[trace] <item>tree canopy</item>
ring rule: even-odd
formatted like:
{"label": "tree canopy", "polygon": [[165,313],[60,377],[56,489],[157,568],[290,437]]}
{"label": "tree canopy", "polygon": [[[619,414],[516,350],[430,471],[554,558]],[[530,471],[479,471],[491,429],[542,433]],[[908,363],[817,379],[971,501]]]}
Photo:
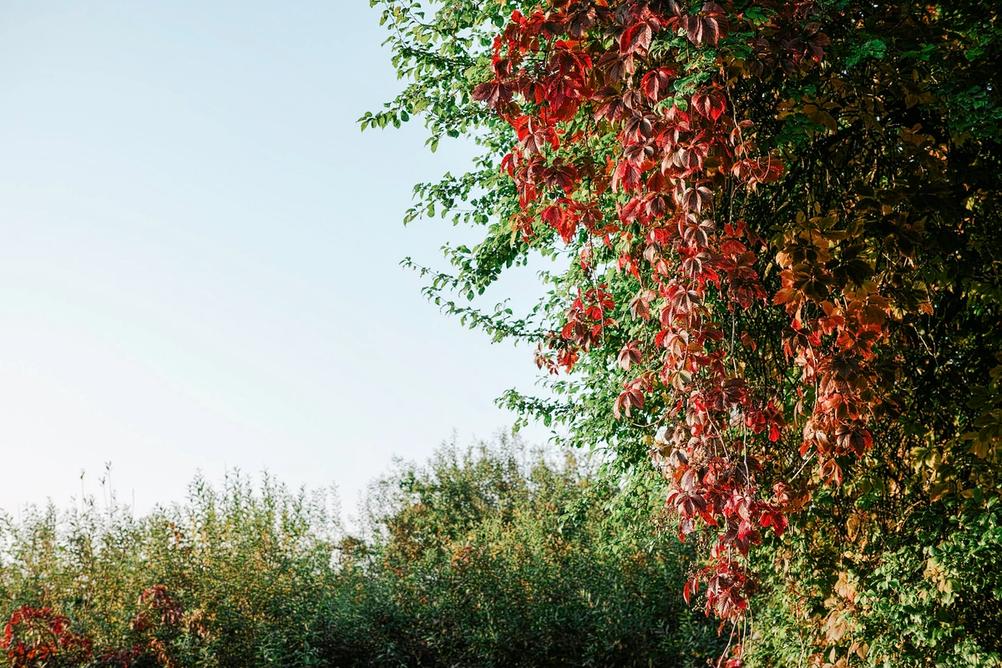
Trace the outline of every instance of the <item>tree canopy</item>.
{"label": "tree canopy", "polygon": [[[478,245],[445,247],[452,271],[416,267],[429,279],[427,294],[445,309],[495,336],[533,342],[550,392],[538,398],[508,392],[502,401],[526,415],[564,426],[570,444],[608,449],[625,475],[653,466],[663,474],[665,500],[683,539],[695,542],[702,558],[680,587],[687,600],[696,597],[732,634],[728,666],[786,652],[788,665],[864,663],[891,665],[998,661],[999,591],[998,576],[970,577],[1000,542],[998,506],[1002,426],[999,198],[1002,168],[998,6],[984,2],[738,1],[639,0],[447,1],[371,0],[387,26],[394,64],[408,85],[384,110],[363,116],[362,127],[396,125],[421,115],[433,150],[444,137],[468,136],[485,149],[470,173],[420,185],[408,220],[438,213],[483,229]],[[508,269],[538,255],[547,260],[537,304],[527,313],[483,306],[478,298]],[[754,625],[756,599],[773,627],[772,638]]]}

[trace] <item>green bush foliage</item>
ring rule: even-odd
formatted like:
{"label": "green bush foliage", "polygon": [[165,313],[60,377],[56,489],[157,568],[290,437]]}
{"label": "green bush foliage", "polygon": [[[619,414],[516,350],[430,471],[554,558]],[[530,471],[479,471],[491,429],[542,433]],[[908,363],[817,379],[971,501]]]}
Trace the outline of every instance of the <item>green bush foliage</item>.
{"label": "green bush foliage", "polygon": [[[7,650],[8,666],[490,666],[547,665],[698,666],[721,650],[715,627],[686,608],[677,590],[687,556],[671,537],[659,538],[634,516],[654,512],[656,505],[623,505],[623,494],[570,458],[556,463],[505,440],[496,446],[444,447],[427,466],[404,465],[375,485],[364,508],[362,538],[345,533],[328,496],[293,492],[267,478],[258,486],[235,474],[218,490],[197,479],[184,503],[139,517],[112,502],[61,512],[53,508],[32,512],[17,522],[5,518],[0,533],[0,601],[6,613],[45,610],[45,616],[15,624]],[[60,645],[50,626],[53,616],[63,619],[61,632],[85,639],[90,648],[87,660]],[[11,648],[24,635],[26,651],[49,644],[53,651],[18,660]]]}

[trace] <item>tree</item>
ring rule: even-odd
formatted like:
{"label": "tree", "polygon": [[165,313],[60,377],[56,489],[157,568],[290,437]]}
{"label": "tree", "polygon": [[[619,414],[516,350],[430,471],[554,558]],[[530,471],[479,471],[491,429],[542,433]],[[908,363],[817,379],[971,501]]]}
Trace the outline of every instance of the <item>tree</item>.
{"label": "tree", "polygon": [[[1002,427],[1000,344],[1000,120],[998,7],[986,2],[867,3],[842,0],[694,3],[683,0],[561,0],[485,3],[450,0],[431,10],[412,0],[373,0],[389,27],[395,65],[410,86],[381,112],[362,117],[363,128],[425,116],[433,149],[444,135],[471,137],[486,149],[471,173],[416,188],[419,201],[407,218],[438,210],[485,229],[476,247],[446,248],[453,273],[432,273],[428,293],[437,303],[496,336],[533,340],[557,400],[506,394],[508,406],[567,426],[572,444],[609,448],[626,473],[651,463],[665,474],[667,504],[677,516],[680,536],[699,544],[705,560],[683,585],[684,597],[701,596],[707,610],[729,624],[735,641],[730,665],[740,665],[743,641],[756,640],[746,611],[753,596],[822,607],[855,573],[873,575],[889,554],[911,540],[942,542],[958,529],[953,519],[995,517]],[[533,252],[552,260],[537,307],[523,316],[477,308],[473,298]],[[870,652],[876,627],[847,622],[832,633],[830,616],[807,612],[807,645],[874,661],[909,655],[907,643]],[[988,657],[997,640],[961,608],[973,601],[963,596],[945,612]],[[813,593],[796,592],[797,572],[776,570],[777,558],[825,573]],[[792,520],[796,536],[780,540]]]}

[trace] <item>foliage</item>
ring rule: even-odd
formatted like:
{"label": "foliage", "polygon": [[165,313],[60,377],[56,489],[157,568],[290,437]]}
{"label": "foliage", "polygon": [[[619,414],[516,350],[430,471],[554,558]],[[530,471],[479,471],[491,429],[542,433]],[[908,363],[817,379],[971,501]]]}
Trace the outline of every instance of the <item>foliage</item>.
{"label": "foliage", "polygon": [[[398,595],[410,601],[403,611],[413,654],[429,656],[435,665],[527,665],[703,665],[718,647],[713,627],[693,616],[670,590],[683,571],[677,550],[669,540],[653,539],[640,522],[623,523],[624,513],[609,513],[618,502],[617,489],[584,474],[572,458],[557,466],[539,458],[526,460],[513,449],[465,451],[445,450],[424,470],[409,468],[393,479],[374,519],[386,534],[377,546],[383,572],[394,574]],[[649,514],[657,510],[656,498],[654,505],[628,511]]]}
{"label": "foliage", "polygon": [[10,666],[178,667],[315,666],[702,665],[721,648],[712,626],[691,613],[671,590],[688,557],[672,540],[659,540],[613,517],[651,512],[657,498],[617,514],[609,511],[624,501],[616,488],[595,479],[572,458],[556,464],[511,444],[443,449],[427,467],[403,466],[376,486],[366,507],[366,532],[362,538],[346,534],[332,513],[329,498],[290,492],[267,478],[257,490],[244,477],[232,476],[220,492],[197,480],[186,503],[139,518],[115,505],[31,514],[20,522],[6,521],[0,531],[0,603],[10,619],[0,646]]}
{"label": "foliage", "polygon": [[[908,520],[905,529],[917,532],[913,541],[900,541],[891,549],[875,535],[858,548],[862,553],[843,560],[833,559],[821,568],[816,552],[809,554],[787,551],[775,555],[777,566],[785,571],[787,585],[797,583],[794,597],[775,589],[763,606],[756,626],[760,629],[749,653],[762,665],[846,665],[865,661],[872,665],[998,666],[1002,643],[997,630],[1002,627],[1002,558],[1002,514],[997,496],[976,513],[950,516],[944,523],[937,507],[919,512]],[[812,637],[813,629],[820,629],[826,641],[825,652],[819,652]],[[818,551],[828,559],[837,547],[828,546]]]}
{"label": "foliage", "polygon": [[10,665],[16,668],[24,668],[35,665],[77,665],[90,660],[91,648],[87,639],[73,632],[70,628],[70,620],[48,608],[35,608],[23,606],[13,611],[4,629],[2,645]]}
{"label": "foliage", "polygon": [[[731,623],[734,642],[750,646],[748,661],[799,660],[754,649],[769,644],[746,612],[754,596],[775,619],[798,619],[811,661],[834,663],[843,646],[852,650],[843,662],[926,666],[934,638],[964,636],[964,655],[986,664],[999,660],[994,638],[975,610],[998,608],[998,587],[981,580],[972,596],[932,596],[936,568],[903,578],[891,574],[991,517],[999,490],[1000,216],[999,8],[988,2],[867,3],[844,0],[693,2],[686,0],[550,0],[539,2],[372,0],[388,27],[395,65],[409,85],[384,111],[362,117],[362,126],[396,124],[423,113],[434,147],[444,134],[468,136],[485,148],[470,174],[420,186],[409,219],[438,212],[485,229],[476,247],[446,247],[452,274],[423,269],[432,300],[495,336],[534,341],[554,399],[506,395],[508,406],[566,427],[571,444],[609,448],[621,470],[637,476],[649,460],[664,474],[681,535],[698,544],[704,560],[683,585],[685,596],[701,595],[708,611]],[[535,252],[550,261],[536,306],[523,316],[478,307],[475,297]],[[855,622],[835,633],[817,609],[841,598],[851,577],[866,605],[853,603]],[[903,624],[916,600],[944,626],[912,642],[888,642],[883,634],[912,632],[930,620]],[[888,581],[908,588],[894,598]],[[728,663],[741,664],[739,645]]]}
{"label": "foliage", "polygon": [[317,634],[325,628],[327,599],[318,594],[334,582],[329,560],[338,527],[323,497],[293,494],[266,478],[256,494],[247,480],[234,475],[219,493],[199,479],[192,484],[187,503],[137,518],[113,502],[101,509],[91,500],[82,507],[61,513],[50,507],[45,513],[32,512],[19,523],[7,521],[0,536],[0,599],[8,611],[19,605],[53,610],[72,621],[73,631],[89,639],[94,666],[185,666],[316,665]]}

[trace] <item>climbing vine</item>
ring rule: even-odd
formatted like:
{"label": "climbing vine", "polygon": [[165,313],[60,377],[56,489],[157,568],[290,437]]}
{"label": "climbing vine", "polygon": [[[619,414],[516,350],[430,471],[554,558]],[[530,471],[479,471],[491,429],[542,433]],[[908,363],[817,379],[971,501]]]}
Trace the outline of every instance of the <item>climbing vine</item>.
{"label": "climbing vine", "polygon": [[[499,337],[523,338],[537,344],[536,361],[564,401],[507,394],[508,406],[570,427],[569,441],[614,449],[624,469],[651,461],[665,476],[665,502],[682,539],[695,542],[703,558],[680,589],[687,600],[696,598],[734,634],[730,665],[738,665],[751,633],[749,607],[766,580],[807,552],[804,563],[825,564],[827,591],[849,591],[846,582],[881,563],[874,535],[893,545],[910,521],[930,526],[921,504],[942,503],[941,513],[977,512],[998,492],[999,256],[999,86],[991,61],[998,53],[997,12],[981,3],[860,3],[833,0],[694,2],[679,0],[552,0],[479,6],[453,1],[427,22],[418,3],[376,2],[400,33],[393,38],[399,69],[416,83],[382,112],[363,118],[363,124],[382,125],[423,108],[436,142],[450,123],[488,149],[469,175],[418,188],[421,205],[471,203],[455,220],[487,226],[481,245],[447,249],[456,273],[435,273],[427,294],[447,310]],[[547,293],[523,319],[502,308],[488,313],[448,297],[450,288],[471,300],[493,284],[503,270],[537,252],[560,268],[542,273]],[[851,624],[819,623],[819,647],[843,646],[865,658],[867,643],[852,640]],[[819,598],[832,615],[847,613],[835,595]],[[839,551],[824,531],[860,549]],[[805,532],[791,544],[782,537],[793,525]],[[808,594],[790,593],[807,608]]]}

